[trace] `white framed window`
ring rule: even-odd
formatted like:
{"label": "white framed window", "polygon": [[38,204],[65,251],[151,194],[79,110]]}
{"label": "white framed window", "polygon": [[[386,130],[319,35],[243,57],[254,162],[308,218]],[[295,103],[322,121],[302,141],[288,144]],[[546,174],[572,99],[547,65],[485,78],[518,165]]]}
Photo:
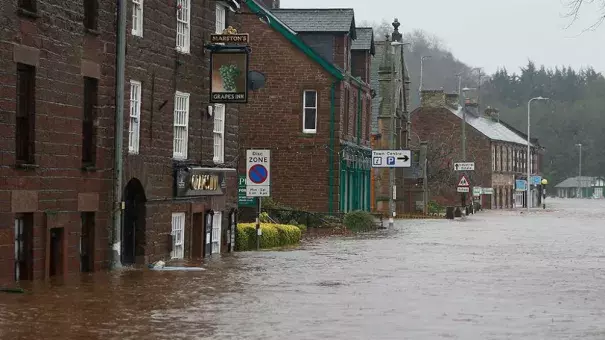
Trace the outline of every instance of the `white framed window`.
{"label": "white framed window", "polygon": [[187,159],[188,139],[188,131],[189,109],[190,94],[177,91],[175,95],[174,111],[173,150],[173,159]]}
{"label": "white framed window", "polygon": [[225,145],[225,114],[226,108],[224,104],[215,104],[214,111],[213,143],[214,148],[213,157],[213,161],[218,164],[224,163]]}
{"label": "white framed window", "polygon": [[216,253],[220,253],[221,246],[222,216],[222,212],[219,212],[215,211],[213,216],[212,235],[212,254]]}
{"label": "white framed window", "polygon": [[141,88],[142,90],[141,82],[133,80],[131,80],[130,99],[130,112],[129,135],[129,147],[128,149],[130,154],[139,154],[140,136],[140,128],[141,106]]}
{"label": "white framed window", "polygon": [[215,33],[218,34],[222,34],[224,29],[227,27],[226,24],[226,18],[227,10],[225,6],[217,3],[216,6],[216,13],[215,22],[216,26]]}
{"label": "white framed window", "polygon": [[316,133],[317,131],[317,91],[313,90],[305,90],[303,94],[303,133]]}
{"label": "white framed window", "polygon": [[132,35],[143,37],[143,0],[132,0]]}
{"label": "white framed window", "polygon": [[171,233],[172,237],[172,246],[171,259],[184,259],[184,241],[185,219],[185,213],[172,213],[172,229]]}
{"label": "white framed window", "polygon": [[176,48],[179,52],[186,53],[190,53],[190,39],[191,23],[190,18],[191,0],[177,0],[177,29],[176,44]]}

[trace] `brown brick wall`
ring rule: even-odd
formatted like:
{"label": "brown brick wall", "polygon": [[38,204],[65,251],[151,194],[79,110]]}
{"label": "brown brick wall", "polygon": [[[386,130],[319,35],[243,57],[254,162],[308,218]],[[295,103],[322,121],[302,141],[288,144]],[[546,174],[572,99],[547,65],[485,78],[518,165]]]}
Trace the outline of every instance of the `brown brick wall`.
{"label": "brown brick wall", "polygon": [[[115,2],[101,2],[99,13],[99,35],[85,32],[83,25],[83,7],[81,3],[73,4],[65,11],[65,1],[50,0],[38,4],[37,18],[18,14],[16,1],[5,1],[2,6],[3,14],[0,32],[0,281],[12,281],[14,266],[14,220],[16,212],[32,212],[34,216],[34,278],[42,278],[45,272],[47,228],[54,226],[46,221],[46,214],[56,214],[63,222],[59,226],[64,227],[67,238],[67,272],[79,272],[79,261],[73,260],[79,257],[78,245],[81,228],[78,207],[78,193],[94,193],[98,199],[96,218],[97,234],[96,269],[106,266],[108,235],[112,158],[112,125],[114,112],[115,10]],[[35,162],[38,168],[26,170],[15,167],[15,122],[17,61],[34,64],[36,68],[36,103]],[[99,77],[99,105],[96,112],[97,139],[96,172],[81,171],[81,139],[83,108],[83,75]],[[31,190],[35,195],[23,196],[22,190]]]}
{"label": "brown brick wall", "polygon": [[368,82],[369,78],[370,55],[368,51],[361,51],[355,50],[357,51],[352,51],[351,65],[351,69],[352,75],[356,77],[360,77],[364,82]]}
{"label": "brown brick wall", "polygon": [[[444,158],[436,158],[430,155],[429,160],[439,164],[429,164],[429,178],[436,169],[452,169],[450,178],[446,180],[447,176],[438,183],[428,183],[431,191],[430,199],[436,200],[443,204],[460,204],[460,195],[456,191],[457,183],[461,173],[453,173],[453,163],[461,160],[461,126],[463,121],[446,108],[421,107],[412,112],[412,125],[421,140],[427,140],[429,144],[429,152],[443,151]],[[476,170],[467,174],[472,186],[491,187],[491,141],[469,125],[467,125],[467,161],[474,161]]]}
{"label": "brown brick wall", "polygon": [[[130,35],[132,20],[128,20],[125,102],[125,113],[130,111],[130,80],[140,81],[142,85],[140,148],[138,155],[128,155],[128,120],[125,121],[124,140],[124,187],[132,177],[138,179],[143,185],[148,202],[146,209],[146,242],[145,247],[146,261],[165,260],[169,254],[169,237],[172,227],[172,212],[186,212],[186,228],[185,248],[187,257],[189,250],[191,203],[203,203],[210,207],[213,200],[210,196],[192,198],[185,201],[173,201],[173,128],[175,91],[190,93],[188,153],[187,163],[207,167],[215,167],[213,160],[213,117],[208,116],[209,96],[209,62],[210,52],[203,47],[215,31],[216,1],[192,1],[191,16],[191,49],[189,55],[176,52],[176,22],[174,1],[146,1],[144,11],[145,16],[143,37]],[[217,166],[236,168],[238,159],[239,104],[227,104],[225,127],[225,163]],[[237,179],[235,173],[228,171],[226,196],[222,204],[215,204],[215,209],[227,214],[230,209],[237,207]],[[231,25],[237,25],[238,16],[227,10],[227,22]],[[132,17],[130,5],[128,19]]]}

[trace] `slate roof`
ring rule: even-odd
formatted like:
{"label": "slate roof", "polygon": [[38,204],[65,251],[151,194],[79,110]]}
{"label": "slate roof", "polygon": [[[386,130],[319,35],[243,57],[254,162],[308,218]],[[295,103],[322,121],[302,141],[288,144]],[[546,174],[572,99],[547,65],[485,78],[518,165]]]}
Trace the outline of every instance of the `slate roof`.
{"label": "slate roof", "polygon": [[[467,111],[466,120],[468,124],[492,140],[508,142],[524,145],[528,145],[526,139],[521,138],[518,134],[501,123],[484,116],[471,113]],[[457,109],[447,108],[453,113],[461,119],[463,118],[463,113],[460,107]]]}
{"label": "slate roof", "polygon": [[272,9],[271,13],[293,30],[297,32],[351,32],[351,39],[356,39],[354,14],[354,10],[349,8],[311,9],[294,9],[288,8],[286,9]]}
{"label": "slate roof", "polygon": [[598,179],[600,179],[599,177],[577,176],[576,177],[572,177],[565,180],[555,186],[557,188],[577,188],[579,183],[582,188],[592,187],[595,184]]}
{"label": "slate roof", "polygon": [[369,50],[371,54],[375,54],[374,37],[373,28],[369,27],[362,27],[360,28],[356,28],[356,33],[357,39],[353,40],[351,48],[353,50]]}
{"label": "slate roof", "polygon": [[372,89],[376,91],[376,96],[372,100],[371,134],[378,134],[378,119],[380,108],[380,103],[382,99],[380,91],[379,80],[379,71],[380,65],[384,56],[385,50],[384,46],[386,42],[382,41],[375,42],[376,46],[376,52],[371,61],[370,81],[370,85]]}

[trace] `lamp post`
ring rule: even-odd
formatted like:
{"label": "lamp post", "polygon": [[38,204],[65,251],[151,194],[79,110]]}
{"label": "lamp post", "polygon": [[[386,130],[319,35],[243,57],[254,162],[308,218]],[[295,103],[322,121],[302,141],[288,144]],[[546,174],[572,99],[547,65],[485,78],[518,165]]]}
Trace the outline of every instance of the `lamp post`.
{"label": "lamp post", "polygon": [[545,209],[545,205],[546,191],[546,185],[548,184],[548,180],[545,178],[544,177],[541,181],[542,187],[542,192],[543,198],[542,196],[543,202],[543,209]]}
{"label": "lamp post", "polygon": [[527,212],[530,213],[531,203],[531,188],[530,184],[531,178],[531,166],[532,162],[531,155],[531,146],[530,139],[531,141],[530,134],[531,122],[530,118],[531,114],[531,102],[535,100],[547,100],[550,99],[540,96],[532,98],[528,101],[527,114],[527,120],[528,124],[527,131],[527,179],[526,187],[527,203]]}
{"label": "lamp post", "polygon": [[[404,45],[410,45],[410,43],[406,43],[395,41],[390,43],[393,48],[393,56],[391,68],[391,82],[392,88],[391,101],[392,99],[391,108],[391,113],[389,139],[390,149],[394,150],[396,148],[395,137],[395,121],[397,105],[397,93],[396,78],[397,73],[395,59],[396,51],[395,46],[401,46],[402,50]],[[395,184],[395,167],[389,167],[389,181],[390,189],[389,208],[390,212],[389,223],[389,227],[393,227],[394,223],[394,218],[396,214],[395,203],[395,197],[396,193]]]}
{"label": "lamp post", "polygon": [[582,172],[582,145],[583,144],[579,143],[575,145],[579,148],[579,167],[578,186],[578,198],[582,198],[583,195],[582,190],[581,180]]}

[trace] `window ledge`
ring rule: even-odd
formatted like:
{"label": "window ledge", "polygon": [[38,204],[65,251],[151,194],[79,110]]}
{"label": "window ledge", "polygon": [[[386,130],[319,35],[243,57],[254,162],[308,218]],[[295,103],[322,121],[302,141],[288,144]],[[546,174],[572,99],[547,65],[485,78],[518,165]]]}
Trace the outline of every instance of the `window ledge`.
{"label": "window ledge", "polygon": [[40,17],[40,15],[36,12],[38,11],[32,11],[22,8],[18,8],[17,11],[18,14],[22,16],[28,17],[36,19]]}
{"label": "window ledge", "polygon": [[81,169],[84,171],[89,172],[94,172],[98,171],[98,168],[91,164],[84,164]]}
{"label": "window ledge", "polygon": [[303,132],[299,134],[298,137],[305,138],[312,138],[316,136],[318,134],[315,132]]}
{"label": "window ledge", "polygon": [[39,165],[32,163],[17,163],[16,166],[17,168],[24,169],[35,169],[39,168]]}
{"label": "window ledge", "polygon": [[93,29],[85,27],[84,29],[85,31],[86,32],[93,35],[98,36],[100,35],[100,31],[96,29]]}

